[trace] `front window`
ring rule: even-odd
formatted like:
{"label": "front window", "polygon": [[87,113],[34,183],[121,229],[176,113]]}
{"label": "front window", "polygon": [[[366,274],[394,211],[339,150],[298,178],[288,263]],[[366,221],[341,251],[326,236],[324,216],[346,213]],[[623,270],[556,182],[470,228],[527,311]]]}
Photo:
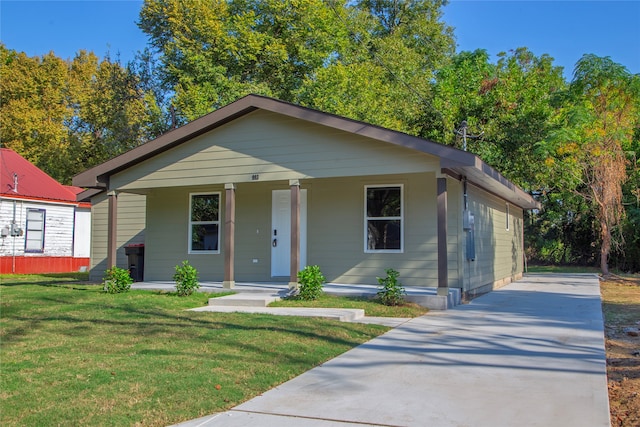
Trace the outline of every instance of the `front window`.
{"label": "front window", "polygon": [[367,186],[365,189],[365,252],[401,252],[403,249],[403,210],[402,189],[402,185],[390,185],[388,186]]}
{"label": "front window", "polygon": [[27,211],[26,232],[25,241],[25,252],[38,253],[42,253],[44,249],[45,221],[45,209],[34,209],[28,208]]}
{"label": "front window", "polygon": [[190,205],[189,253],[219,253],[219,217],[220,193],[213,194],[191,194]]}

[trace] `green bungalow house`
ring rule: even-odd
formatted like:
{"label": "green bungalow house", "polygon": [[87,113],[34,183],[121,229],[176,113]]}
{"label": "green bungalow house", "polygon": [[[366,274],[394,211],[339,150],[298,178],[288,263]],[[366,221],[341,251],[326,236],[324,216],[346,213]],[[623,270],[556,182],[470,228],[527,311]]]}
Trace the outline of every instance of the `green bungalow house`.
{"label": "green bungalow house", "polygon": [[375,285],[386,268],[398,269],[404,286],[434,287],[439,295],[447,295],[450,288],[459,288],[468,298],[518,280],[523,274],[523,210],[540,208],[537,201],[471,153],[398,132],[262,96],[249,95],[76,176],[72,184],[88,189],[79,197],[92,202],[91,278],[99,280],[110,266],[127,267],[126,249],[134,244],[144,244],[143,281],[171,281],[175,266],[186,259],[199,270],[200,281],[219,282],[230,288],[237,283],[275,282],[292,284],[297,282],[297,273],[304,265],[318,265],[330,283]]}

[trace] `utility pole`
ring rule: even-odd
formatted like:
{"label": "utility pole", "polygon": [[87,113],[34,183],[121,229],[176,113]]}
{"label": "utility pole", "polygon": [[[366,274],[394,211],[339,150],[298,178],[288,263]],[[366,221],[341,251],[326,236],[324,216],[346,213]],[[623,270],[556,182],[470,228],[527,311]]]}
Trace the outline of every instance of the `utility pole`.
{"label": "utility pole", "polygon": [[454,131],[455,134],[461,136],[463,140],[463,151],[467,151],[467,138],[478,139],[482,137],[484,133],[484,131],[477,135],[469,134],[468,133],[468,124],[466,120],[463,120],[461,123],[459,128],[455,130]]}

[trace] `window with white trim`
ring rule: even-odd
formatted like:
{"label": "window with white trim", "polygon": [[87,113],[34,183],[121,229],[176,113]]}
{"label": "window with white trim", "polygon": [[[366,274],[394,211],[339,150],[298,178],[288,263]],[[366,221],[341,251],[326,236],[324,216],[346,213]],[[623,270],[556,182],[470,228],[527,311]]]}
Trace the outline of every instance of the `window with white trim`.
{"label": "window with white trim", "polygon": [[382,185],[380,186],[365,186],[365,252],[403,252],[403,185]]}
{"label": "window with white trim", "polygon": [[219,253],[219,239],[220,235],[219,231],[220,219],[219,209],[220,203],[220,193],[192,193],[190,197],[189,245],[189,253]]}
{"label": "window with white trim", "polygon": [[40,253],[44,252],[45,221],[45,209],[39,209],[27,208],[26,213],[27,218],[26,223],[25,248],[25,252],[34,253]]}

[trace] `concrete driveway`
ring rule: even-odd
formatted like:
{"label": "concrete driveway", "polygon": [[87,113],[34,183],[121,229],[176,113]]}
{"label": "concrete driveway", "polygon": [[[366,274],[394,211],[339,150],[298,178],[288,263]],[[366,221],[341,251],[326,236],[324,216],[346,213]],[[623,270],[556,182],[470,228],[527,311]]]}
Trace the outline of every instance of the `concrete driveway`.
{"label": "concrete driveway", "polygon": [[563,274],[529,275],[517,282],[448,311],[436,312],[412,320],[227,412],[184,423],[180,427],[207,426],[237,427],[242,426],[421,426],[528,426],[563,427],[610,426],[602,314],[598,279],[595,275]]}

